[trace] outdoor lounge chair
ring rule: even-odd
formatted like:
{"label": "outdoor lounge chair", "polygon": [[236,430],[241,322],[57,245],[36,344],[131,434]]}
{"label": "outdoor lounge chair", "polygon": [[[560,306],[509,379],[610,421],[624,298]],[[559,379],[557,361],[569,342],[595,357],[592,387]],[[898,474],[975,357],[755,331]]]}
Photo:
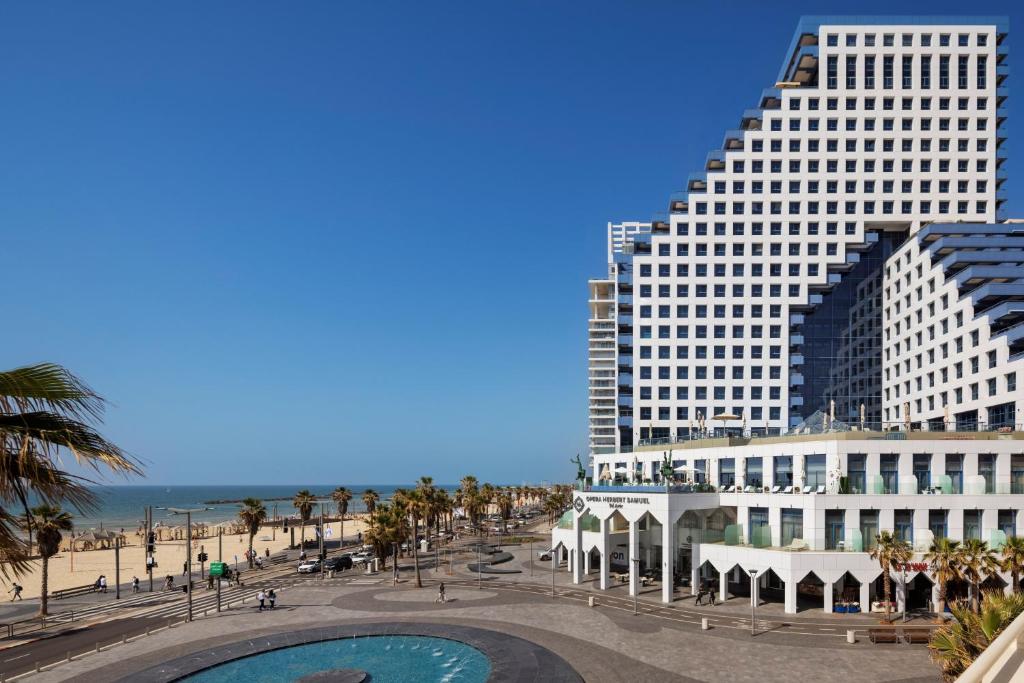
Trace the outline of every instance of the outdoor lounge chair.
{"label": "outdoor lounge chair", "polygon": [[808,549],[808,544],[802,539],[794,538],[789,546],[786,547],[787,550],[794,551],[800,551]]}
{"label": "outdoor lounge chair", "polygon": [[815,492],[815,493],[820,494],[824,494],[825,492],[826,487],[824,486],[818,486]]}
{"label": "outdoor lounge chair", "polygon": [[779,493],[782,489],[783,488],[779,485],[777,485],[773,487],[772,486],[771,493]]}
{"label": "outdoor lounge chair", "polygon": [[802,491],[804,494],[808,494],[812,492],[813,491],[813,487],[808,485],[809,486],[804,486]]}
{"label": "outdoor lounge chair", "polygon": [[744,490],[744,493],[754,493],[755,489],[752,485],[748,485]]}
{"label": "outdoor lounge chair", "polygon": [[789,494],[793,492],[793,487],[792,485],[788,485],[783,489],[782,493],[787,494]]}

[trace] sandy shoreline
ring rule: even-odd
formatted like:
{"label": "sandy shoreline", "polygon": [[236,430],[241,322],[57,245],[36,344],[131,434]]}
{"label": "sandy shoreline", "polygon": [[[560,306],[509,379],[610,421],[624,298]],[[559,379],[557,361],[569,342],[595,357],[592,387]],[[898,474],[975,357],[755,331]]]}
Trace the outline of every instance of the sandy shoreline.
{"label": "sandy shoreline", "polygon": [[[49,592],[93,583],[101,573],[107,576],[109,585],[113,587],[115,574],[115,550],[107,549],[69,552],[64,549],[49,560]],[[181,576],[186,558],[184,539],[157,542],[155,556],[158,565],[154,572],[154,586],[159,586],[166,575]],[[128,544],[120,549],[120,573],[122,583],[129,582],[134,574],[148,587],[148,580],[145,568],[145,549],[141,539],[132,530],[125,533]],[[268,549],[272,554],[287,547],[290,535],[275,527],[264,527],[254,538],[253,548],[263,556]],[[221,541],[223,561],[233,563],[235,555],[241,563],[248,546],[248,534],[224,534]],[[37,559],[31,562],[32,570],[14,580],[24,587],[23,597],[27,598],[38,597],[40,593],[41,561]],[[192,540],[190,555],[193,561],[193,572],[198,574],[200,566],[195,560],[201,546],[212,561],[218,560],[218,536]],[[350,538],[367,528],[363,514],[351,518],[346,516],[344,527],[345,537]],[[331,531],[332,541],[340,537],[340,522],[325,524]],[[305,538],[315,538],[313,523],[306,525]],[[1,579],[5,591],[10,588],[13,579]],[[301,531],[295,526],[295,543],[299,542]],[[68,546],[65,540],[61,548]]]}

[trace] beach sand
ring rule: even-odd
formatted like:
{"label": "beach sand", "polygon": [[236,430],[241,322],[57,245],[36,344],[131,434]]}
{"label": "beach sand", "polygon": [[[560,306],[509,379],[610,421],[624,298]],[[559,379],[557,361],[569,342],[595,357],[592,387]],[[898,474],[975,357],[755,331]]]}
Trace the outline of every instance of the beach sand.
{"label": "beach sand", "polygon": [[[113,591],[115,576],[115,551],[110,549],[83,551],[77,550],[73,553],[64,550],[49,559],[49,592],[94,583],[101,574],[107,577],[109,590]],[[155,554],[157,566],[153,573],[155,589],[162,585],[164,576],[171,574],[179,584],[186,556],[184,540],[157,542]],[[120,548],[120,574],[122,583],[129,582],[133,575],[138,577],[144,588],[149,588],[145,565],[145,547],[133,531],[125,533],[129,545]],[[287,547],[290,535],[275,527],[263,529],[255,535],[253,547],[262,557],[268,548],[272,554]],[[224,562],[233,563],[236,555],[239,562],[244,562],[244,554],[248,547],[248,534],[225,534],[222,538]],[[24,587],[23,597],[27,598],[40,597],[41,560],[35,559],[30,572],[13,580]],[[198,577],[200,566],[195,559],[201,545],[212,561],[218,560],[218,537],[193,540],[191,550],[194,579]],[[365,532],[366,524],[361,514],[351,518],[346,516],[344,527],[345,536],[350,539],[359,532]],[[331,541],[340,538],[340,522],[325,524],[331,531]],[[305,534],[306,540],[315,538],[314,524],[307,524]],[[12,579],[1,579],[5,591],[11,587]],[[295,543],[299,544],[300,532],[295,526]]]}

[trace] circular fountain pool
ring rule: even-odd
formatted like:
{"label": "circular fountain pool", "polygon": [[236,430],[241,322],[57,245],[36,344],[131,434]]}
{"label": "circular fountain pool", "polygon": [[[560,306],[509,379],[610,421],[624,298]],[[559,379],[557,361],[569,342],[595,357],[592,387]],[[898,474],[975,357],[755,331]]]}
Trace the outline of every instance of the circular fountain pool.
{"label": "circular fountain pool", "polygon": [[461,642],[439,637],[412,635],[373,635],[310,643],[268,651],[221,664],[180,679],[189,683],[237,683],[241,681],[298,683],[304,680],[358,680],[358,671],[367,672],[366,680],[376,683],[484,683],[491,673],[491,662],[480,650]]}

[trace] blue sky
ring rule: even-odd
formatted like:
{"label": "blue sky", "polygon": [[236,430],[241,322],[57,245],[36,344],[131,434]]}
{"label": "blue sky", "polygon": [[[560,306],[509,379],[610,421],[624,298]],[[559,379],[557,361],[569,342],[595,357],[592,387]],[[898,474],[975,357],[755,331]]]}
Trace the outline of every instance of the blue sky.
{"label": "blue sky", "polygon": [[[152,483],[386,483],[428,474],[445,483],[470,473],[495,482],[565,480],[575,472],[568,458],[586,450],[586,278],[603,274],[607,220],[650,220],[773,80],[800,14],[848,14],[850,3],[557,3],[249,3],[8,3],[0,27],[1,130],[0,215],[4,229],[7,314],[0,355],[7,367],[49,359],[67,365],[112,401],[106,432],[143,460]],[[858,14],[962,14],[963,2],[859,2]],[[1014,117],[1010,115],[1009,214],[1019,209]],[[1015,14],[1010,2],[978,6],[983,14]]]}

